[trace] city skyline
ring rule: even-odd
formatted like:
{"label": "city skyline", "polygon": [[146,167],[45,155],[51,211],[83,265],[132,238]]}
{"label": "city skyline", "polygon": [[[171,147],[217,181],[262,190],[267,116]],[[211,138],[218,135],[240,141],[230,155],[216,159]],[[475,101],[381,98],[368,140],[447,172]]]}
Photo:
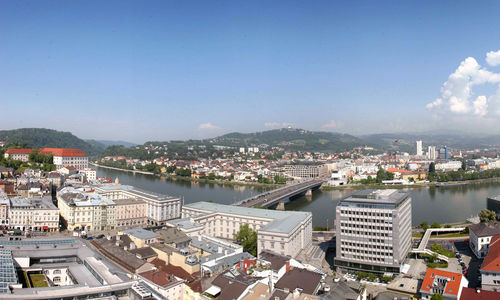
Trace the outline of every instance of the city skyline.
{"label": "city skyline", "polygon": [[[0,98],[1,108],[0,129],[40,127],[72,132],[82,138],[123,140],[140,143],[150,140],[194,139],[215,137],[230,132],[253,132],[290,126],[315,131],[332,131],[356,135],[391,132],[463,131],[469,133],[482,133],[499,125],[500,99],[500,39],[497,34],[499,27],[496,17],[500,4],[492,1],[480,4],[460,1],[425,2],[327,3],[274,2],[236,3],[229,2],[207,3],[121,2],[16,2],[0,2]],[[40,111],[50,107],[50,114]]]}

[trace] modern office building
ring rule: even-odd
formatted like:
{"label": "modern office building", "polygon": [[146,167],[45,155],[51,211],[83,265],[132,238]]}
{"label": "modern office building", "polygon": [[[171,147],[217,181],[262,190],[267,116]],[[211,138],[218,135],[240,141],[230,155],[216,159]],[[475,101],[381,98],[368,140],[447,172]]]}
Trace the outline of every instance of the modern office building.
{"label": "modern office building", "polygon": [[427,158],[430,160],[436,160],[437,158],[436,150],[436,146],[428,146]]}
{"label": "modern office building", "polygon": [[420,140],[418,141],[416,141],[416,155],[419,156],[423,156],[423,154],[422,141]]}
{"label": "modern office building", "polygon": [[439,149],[439,154],[438,158],[441,159],[448,159],[450,158],[450,154],[449,154],[447,146],[444,146]]}
{"label": "modern office building", "polygon": [[87,192],[73,187],[66,187],[57,192],[58,207],[60,214],[68,229],[69,230],[75,230],[75,229],[88,231],[97,230],[110,230],[116,228],[115,215],[115,202],[114,202],[99,194]]}
{"label": "modern office building", "polygon": [[389,272],[398,273],[402,264],[411,248],[411,199],[409,194],[396,190],[364,190],[356,193],[340,201],[336,208],[336,228],[337,240],[335,266],[342,269],[361,270],[373,272]]}
{"label": "modern office building", "polygon": [[123,199],[136,199],[144,201],[147,205],[147,210],[146,215],[148,224],[154,226],[165,225],[166,221],[181,217],[182,198],[157,193],[140,189],[130,185],[110,184],[108,185],[103,185],[94,187],[96,192],[113,201]]}
{"label": "modern office building", "polygon": [[312,215],[310,212],[292,211],[282,211],[250,208],[205,202],[197,202],[183,206],[182,211],[182,219],[169,221],[168,224],[176,227],[184,231],[187,235],[192,237],[203,234],[225,239],[233,239],[242,225],[246,224],[258,233],[258,245],[257,254],[265,249],[288,256],[295,257],[303,249],[307,248],[312,242]]}
{"label": "modern office building", "polygon": [[326,164],[318,162],[302,162],[298,163],[286,165],[284,169],[286,174],[291,177],[300,178],[309,178],[324,177],[328,176],[328,167]]}

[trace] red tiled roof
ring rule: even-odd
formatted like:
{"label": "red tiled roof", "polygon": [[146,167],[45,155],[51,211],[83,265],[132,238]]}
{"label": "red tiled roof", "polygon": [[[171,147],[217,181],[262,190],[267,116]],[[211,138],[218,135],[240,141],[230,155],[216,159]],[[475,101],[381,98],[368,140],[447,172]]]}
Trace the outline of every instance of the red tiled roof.
{"label": "red tiled roof", "polygon": [[460,289],[460,285],[462,278],[462,274],[445,271],[431,268],[428,268],[421,287],[421,290],[429,292],[431,291],[431,288],[436,277],[437,276],[445,277],[450,279],[446,285],[444,293],[448,294],[457,295]]}
{"label": "red tiled roof", "polygon": [[151,270],[139,274],[139,275],[156,284],[163,287],[166,287],[176,282],[178,280],[172,275],[160,270]]}
{"label": "red tiled roof", "polygon": [[490,247],[487,255],[483,262],[481,270],[490,271],[500,271],[500,235],[493,236],[490,242]]}
{"label": "red tiled roof", "polygon": [[9,149],[5,152],[8,154],[30,154],[32,152],[36,150],[37,149]]}
{"label": "red tiled roof", "polygon": [[495,300],[500,299],[500,292],[491,291],[480,289],[478,290],[471,288],[464,287],[461,294],[460,300]]}
{"label": "red tiled roof", "polygon": [[58,148],[44,148],[40,150],[41,153],[46,154],[53,154],[54,156],[71,157],[86,157],[87,155],[82,151],[78,149]]}
{"label": "red tiled roof", "polygon": [[387,171],[388,172],[392,173],[397,172],[403,174],[413,173],[411,171],[398,169],[399,168],[388,168]]}

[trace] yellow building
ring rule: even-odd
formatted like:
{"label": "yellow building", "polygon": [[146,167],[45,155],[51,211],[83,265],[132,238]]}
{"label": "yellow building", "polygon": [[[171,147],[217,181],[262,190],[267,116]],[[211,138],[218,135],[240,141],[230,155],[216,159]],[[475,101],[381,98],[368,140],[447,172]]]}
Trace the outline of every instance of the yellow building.
{"label": "yellow building", "polygon": [[128,236],[136,246],[138,248],[142,248],[158,242],[158,235],[155,233],[151,231],[140,228],[132,228],[134,229],[123,230],[118,232],[119,236],[124,234]]}
{"label": "yellow building", "polygon": [[72,187],[65,187],[57,193],[58,206],[60,214],[68,230],[82,230],[86,231],[103,230],[110,230],[115,228],[115,203],[112,201],[98,194],[85,192],[82,190],[76,189]]}
{"label": "yellow building", "polygon": [[158,254],[158,258],[166,263],[171,265],[180,267],[187,272],[191,274],[195,273],[200,271],[200,265],[198,261],[192,259],[197,255],[197,251],[187,248],[179,250],[175,248],[164,244],[156,243],[150,245],[153,250]]}

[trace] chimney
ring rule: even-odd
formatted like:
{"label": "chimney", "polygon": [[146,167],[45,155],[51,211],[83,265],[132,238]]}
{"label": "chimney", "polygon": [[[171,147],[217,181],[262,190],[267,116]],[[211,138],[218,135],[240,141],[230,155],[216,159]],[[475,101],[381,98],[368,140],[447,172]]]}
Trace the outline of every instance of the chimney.
{"label": "chimney", "polygon": [[222,247],[220,245],[218,248],[218,253],[222,253],[223,251]]}
{"label": "chimney", "polygon": [[117,235],[116,238],[117,241],[120,240],[121,236],[120,238],[120,235]]}
{"label": "chimney", "polygon": [[124,250],[127,251],[128,249],[128,247],[126,246],[124,246]]}
{"label": "chimney", "polygon": [[107,240],[111,240],[111,236],[109,235],[106,236]]}
{"label": "chimney", "polygon": [[284,291],[285,293],[289,293],[289,291],[290,293],[289,288],[284,288]]}
{"label": "chimney", "polygon": [[135,244],[132,242],[131,242],[129,246],[129,249],[132,250],[136,248]]}
{"label": "chimney", "polygon": [[115,244],[118,248],[120,245],[121,244],[117,241],[116,240]]}

